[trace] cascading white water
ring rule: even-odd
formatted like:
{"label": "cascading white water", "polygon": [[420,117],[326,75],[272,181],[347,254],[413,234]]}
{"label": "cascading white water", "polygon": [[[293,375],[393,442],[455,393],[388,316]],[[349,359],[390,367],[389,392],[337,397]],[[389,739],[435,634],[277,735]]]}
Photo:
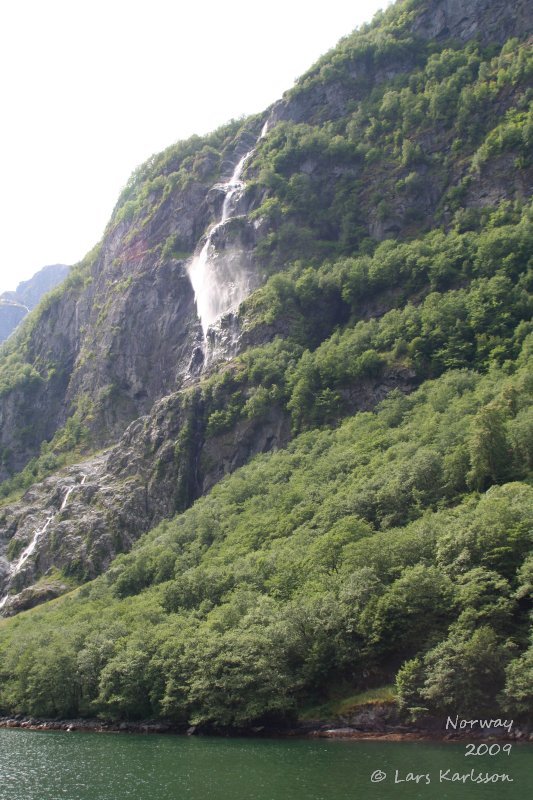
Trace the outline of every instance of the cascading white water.
{"label": "cascading white water", "polygon": [[11,574],[13,575],[17,574],[30,556],[35,550],[39,539],[43,536],[53,519],[55,515],[48,517],[43,527],[36,531],[30,543],[22,552],[13,569]]}
{"label": "cascading white water", "polygon": [[[189,267],[189,275],[195,296],[198,316],[201,323],[205,345],[208,338],[208,330],[221,316],[238,307],[249,293],[248,283],[239,269],[239,264],[230,261],[221,267],[213,240],[217,231],[233,218],[233,213],[243,193],[245,185],[241,178],[245,165],[255,150],[255,146],[239,160],[230,179],[226,183],[216,185],[225,193],[220,220],[209,229],[205,242],[198,254],[194,257]],[[268,128],[268,123],[264,124],[259,139],[264,138]]]}
{"label": "cascading white water", "polygon": [[[49,516],[46,520],[45,524],[35,532],[30,543],[22,552],[15,564],[11,566],[9,574],[10,578],[19,573],[23,566],[31,555],[34,553],[38,542],[46,532],[49,526],[59,513],[63,511],[67,504],[69,498],[73,491],[84,484],[87,476],[84,473],[80,484],[74,484],[68,487],[58,512]],[[7,593],[0,600],[0,609],[2,609],[11,596]]]}
{"label": "cascading white water", "polygon": [[253,152],[253,149],[243,156],[236,166],[233,174],[230,179],[223,187],[227,187],[225,198],[223,203],[222,212],[220,223],[215,226],[218,227],[226,222],[229,218],[234,198],[241,194],[244,187],[244,182],[240,179],[246,162]]}

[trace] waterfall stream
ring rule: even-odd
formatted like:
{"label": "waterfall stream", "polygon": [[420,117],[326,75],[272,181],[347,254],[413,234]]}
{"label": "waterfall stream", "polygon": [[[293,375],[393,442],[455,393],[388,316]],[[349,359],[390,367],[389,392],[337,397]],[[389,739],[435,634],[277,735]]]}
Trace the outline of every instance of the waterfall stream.
{"label": "waterfall stream", "polygon": [[[30,542],[20,555],[17,561],[10,567],[9,578],[11,579],[18,574],[30,556],[35,552],[38,542],[46,532],[52,521],[63,511],[66,506],[70,496],[74,490],[84,485],[87,476],[83,473],[81,482],[68,486],[65,495],[57,512],[48,516],[43,526],[36,530]],[[4,607],[11,596],[8,591],[0,600],[0,610]]]}
{"label": "waterfall stream", "polygon": [[[203,340],[204,367],[208,360],[209,331],[223,316],[237,309],[242,302],[258,284],[256,276],[241,248],[222,236],[218,242],[224,246],[217,250],[217,236],[226,225],[239,217],[238,205],[244,193],[245,185],[242,176],[247,163],[255,152],[258,144],[267,134],[268,126],[266,121],[254,146],[239,159],[230,178],[214,187],[224,195],[219,218],[207,231],[187,269],[195,297],[198,317],[202,326]],[[67,487],[58,510],[49,510],[45,520],[33,534],[30,541],[14,562],[6,564],[4,596],[0,597],[0,612],[14,596],[8,592],[13,586],[13,580],[37,549],[40,541],[45,535],[51,525],[66,507],[73,492],[85,483],[87,476],[83,474],[82,480]],[[212,333],[209,355],[213,357],[215,333]]]}
{"label": "waterfall stream", "polygon": [[[206,239],[199,253],[195,255],[189,267],[189,275],[195,296],[198,316],[202,327],[204,342],[204,351],[207,343],[209,328],[223,315],[237,308],[249,293],[249,286],[240,267],[238,258],[229,259],[223,264],[214,242],[215,235],[229,221],[235,217],[234,213],[238,202],[242,196],[245,185],[242,176],[245,165],[255,151],[256,145],[238,161],[230,178],[227,182],[215,186],[225,194],[220,219],[207,232]],[[266,135],[269,124],[265,122],[258,141]]]}

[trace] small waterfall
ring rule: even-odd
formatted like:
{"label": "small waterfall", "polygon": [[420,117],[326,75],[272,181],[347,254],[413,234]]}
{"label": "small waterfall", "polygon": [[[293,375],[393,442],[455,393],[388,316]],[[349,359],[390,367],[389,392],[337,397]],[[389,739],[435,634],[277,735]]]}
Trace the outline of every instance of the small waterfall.
{"label": "small waterfall", "polygon": [[29,545],[24,549],[12,570],[11,575],[16,575],[30,556],[32,555],[36,548],[38,541],[45,533],[55,516],[55,515],[48,517],[43,527],[36,531]]}
{"label": "small waterfall", "polygon": [[226,192],[225,198],[223,203],[221,219],[216,228],[225,223],[230,217],[230,213],[235,200],[241,195],[244,188],[244,183],[241,178],[246,162],[253,152],[253,149],[243,156],[236,166],[230,180],[224,185]]}
{"label": "small waterfall", "polygon": [[[81,483],[68,486],[65,495],[62,501],[58,512],[47,517],[44,525],[35,532],[30,543],[22,552],[15,564],[10,566],[9,577],[11,579],[20,572],[22,568],[30,556],[35,552],[38,542],[46,532],[49,526],[52,522],[65,508],[72,492],[84,484],[86,480],[87,476],[83,473]],[[7,592],[0,600],[0,609],[2,609],[11,597]]]}
{"label": "small waterfall", "polygon": [[[242,175],[246,164],[255,151],[255,146],[238,161],[230,178],[227,182],[215,186],[225,194],[220,219],[208,231],[205,242],[199,252],[193,259],[189,267],[189,275],[195,296],[198,316],[202,327],[204,343],[204,354],[207,354],[208,330],[221,316],[232,310],[236,309],[249,293],[249,282],[240,268],[239,259],[229,256],[222,260],[217,252],[214,240],[218,231],[230,220],[234,218],[237,204],[242,196],[245,186]],[[258,141],[266,135],[269,123],[264,124]]]}

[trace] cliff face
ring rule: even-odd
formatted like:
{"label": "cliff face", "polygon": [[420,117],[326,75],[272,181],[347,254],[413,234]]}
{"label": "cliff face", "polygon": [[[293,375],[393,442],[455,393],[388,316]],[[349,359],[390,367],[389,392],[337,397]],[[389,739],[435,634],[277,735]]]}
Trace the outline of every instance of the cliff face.
{"label": "cliff face", "polygon": [[475,0],[465,3],[460,0],[439,0],[430,3],[426,2],[419,3],[420,11],[413,24],[412,29],[414,33],[424,39],[442,40],[447,39],[457,39],[462,42],[477,38],[484,43],[497,43],[502,44],[511,37],[522,38],[524,31],[529,30],[531,22],[531,9],[528,0],[517,0],[513,3],[497,2],[490,0]]}
{"label": "cliff face", "polygon": [[[141,417],[130,425],[115,446],[33,486],[20,501],[0,508],[0,594],[3,599],[9,591],[14,596],[2,605],[4,615],[13,613],[63,593],[68,587],[68,580],[85,581],[101,573],[118,553],[128,551],[139,537],[163,519],[188,506],[193,499],[206,492],[225,475],[232,472],[256,454],[284,446],[290,438],[290,419],[282,409],[273,407],[260,423],[242,421],[232,431],[207,438],[201,412],[201,397],[193,393],[186,402],[182,394],[176,393],[156,403],[149,416]],[[179,450],[175,445],[192,413],[195,428],[186,447]],[[54,577],[60,569],[63,578]]]}
{"label": "cliff face", "polygon": [[[525,126],[528,81],[524,37],[531,25],[529,4],[476,0],[465,8],[454,0],[400,3],[371,26],[346,38],[262,116],[231,124],[209,136],[177,144],[139,168],[122,193],[102,241],[25,323],[0,354],[0,479],[17,473],[71,422],[83,432],[84,448],[79,463],[34,485],[21,500],[4,507],[0,515],[0,591],[5,611],[22,608],[65,590],[65,582],[48,580],[57,568],[76,581],[93,577],[158,521],[182,509],[255,454],[284,446],[292,435],[285,399],[274,378],[263,389],[261,412],[253,416],[258,395],[253,380],[237,382],[243,363],[225,371],[224,364],[237,354],[281,337],[311,350],[351,317],[342,297],[330,302],[327,288],[313,300],[305,335],[294,331],[301,321],[286,304],[286,313],[260,315],[252,292],[296,261],[299,269],[370,252],[383,239],[408,240],[431,230],[468,230],[500,203],[518,204],[528,197],[533,170],[518,133],[497,128],[506,118]],[[390,363],[382,375],[359,378],[324,398],[324,404],[344,403],[346,413],[370,409],[393,388],[407,392],[418,383],[413,369]],[[395,285],[396,277],[356,308],[359,320],[375,319],[408,300],[417,306],[430,289]],[[499,46],[513,35],[522,40],[515,48],[498,56]],[[517,63],[499,87],[497,72]],[[246,413],[234,412],[238,403],[251,405]],[[238,303],[252,294],[252,299],[237,311]]]}
{"label": "cliff face", "polygon": [[[225,135],[220,153],[211,148],[195,154],[182,190],[168,191],[180,164],[167,164],[157,175],[156,186],[144,196],[135,211],[131,199],[117,209],[102,242],[74,272],[67,284],[41,307],[37,322],[20,333],[18,353],[35,368],[34,382],[16,381],[4,390],[0,403],[0,445],[4,454],[0,477],[18,471],[72,414],[78,413],[90,431],[92,443],[98,447],[115,440],[133,419],[148,412],[155,400],[179,388],[197,375],[204,361],[203,338],[188,270],[193,251],[201,245],[202,236],[218,219],[225,194],[219,187],[257,136],[257,122],[254,129]],[[246,251],[254,244],[254,227],[240,224],[217,232],[216,247],[221,265],[228,258],[246,261]],[[260,279],[248,280],[248,292]],[[34,419],[29,429],[27,419]]]}

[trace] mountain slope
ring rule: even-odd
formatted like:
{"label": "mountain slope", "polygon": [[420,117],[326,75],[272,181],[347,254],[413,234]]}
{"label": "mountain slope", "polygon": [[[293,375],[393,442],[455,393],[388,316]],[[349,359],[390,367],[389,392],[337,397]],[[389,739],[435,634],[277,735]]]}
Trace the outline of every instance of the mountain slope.
{"label": "mountain slope", "polygon": [[[326,699],[330,688],[337,694],[392,682],[400,666],[399,691],[404,706],[424,706],[434,713],[494,714],[499,702],[513,715],[522,716],[532,709],[518,687],[527,685],[528,578],[531,564],[531,486],[515,481],[529,470],[533,457],[526,430],[531,414],[531,360],[529,343],[511,376],[496,368],[485,378],[463,369],[429,382],[408,398],[396,392],[376,412],[356,415],[335,430],[303,433],[287,450],[254,460],[173,521],[160,524],[131,554],[118,558],[106,575],[73,594],[0,627],[0,709],[47,716],[100,714],[125,719],[167,717],[177,723],[226,726],[292,719],[305,705]],[[453,668],[451,677],[439,676],[437,653],[446,649]],[[471,489],[494,481],[508,482],[480,495]]]}
{"label": "mountain slope", "polygon": [[[4,358],[1,372],[3,477],[19,470],[71,415],[77,415],[100,447],[114,440],[136,416],[147,413],[156,399],[178,388],[201,365],[200,339],[186,261],[212,223],[219,219],[223,197],[219,181],[229,178],[240,157],[258,143],[244,170],[245,190],[233,221],[218,231],[217,255],[229,250],[253,261],[257,282],[299,258],[310,264],[371,248],[381,239],[411,237],[436,226],[472,228],[483,218],[483,210],[505,200],[522,201],[530,184],[528,90],[531,79],[530,53],[524,42],[527,20],[500,2],[486,3],[465,36],[470,41],[425,38],[424,2],[395,7],[370,28],[346,38],[262,118],[233,124],[209,137],[178,144],[139,168],[121,196],[102,243],[60,293],[46,305]],[[497,23],[497,42],[508,27],[520,37],[502,47],[478,43],[480,31],[487,38]],[[452,34],[457,30],[456,4],[439,3],[438,8]],[[263,120],[268,119],[270,134],[257,143]],[[25,422],[33,416],[31,431]]]}
{"label": "mountain slope", "polygon": [[14,292],[5,292],[0,295],[0,343],[7,339],[26,315],[36,306],[43,296],[54,288],[66,278],[70,268],[65,265],[56,264],[43,267],[30,279],[19,284]]}
{"label": "mountain slope", "polygon": [[[118,473],[99,458],[95,475],[90,462],[36,491],[37,502],[6,509],[4,523],[12,554],[21,551],[54,515],[38,545],[43,557],[29,559],[13,585],[23,589],[52,564],[91,577],[159,519],[183,507],[255,452],[287,443],[289,413],[296,427],[327,422],[358,408],[369,408],[395,386],[408,392],[419,380],[453,366],[481,364],[500,346],[500,359],[515,352],[527,330],[520,327],[510,351],[512,328],[527,315],[521,271],[530,243],[527,188],[532,180],[529,153],[531,56],[522,36],[500,45],[479,44],[506,11],[502,3],[492,1],[469,30],[468,41],[420,39],[422,5],[410,3],[391,8],[383,18],[344,40],[262,117],[231,124],[203,140],[197,137],[174,146],[137,169],[120,197],[103,240],[5,347],[0,370],[0,434],[4,477],[27,466],[3,485],[4,497],[84,454],[114,443],[133,419],[148,412],[159,398],[194,383],[233,353],[260,347],[243,365],[224,369],[195,392],[183,394],[154,407],[150,419],[137,423],[117,449],[130,451],[132,468]],[[221,290],[215,274],[241,267],[267,285],[211,329],[204,343],[188,271],[200,260],[203,243],[211,245],[211,296]],[[71,500],[85,504],[68,536],[89,535],[86,545],[57,549],[52,546],[57,512],[70,482],[87,474],[86,489]],[[410,319],[431,290],[449,297],[451,314],[472,318],[458,332],[442,319]],[[487,310],[510,292],[513,309],[503,329]],[[125,508],[121,485],[128,476],[134,513],[117,526],[116,508]],[[406,305],[403,322],[385,315],[385,334],[364,322]],[[476,340],[476,298],[487,308],[480,348]],[[347,329],[338,344],[335,337],[311,358],[304,351],[325,342],[339,325]],[[97,523],[87,498],[99,496],[104,475],[105,514],[97,502]],[[242,188],[226,183],[245,154]],[[233,200],[231,218],[213,228],[230,196]],[[438,5],[454,32],[456,8]],[[102,526],[115,531],[113,542],[100,543]],[[499,255],[510,264],[499,279],[488,283],[500,268]],[[471,279],[479,282],[470,301],[463,295]],[[288,343],[260,350],[279,335]],[[132,433],[147,428],[153,445]],[[451,352],[434,357],[451,337]],[[319,365],[322,354],[337,366]],[[421,342],[432,328],[433,344]],[[353,356],[358,365],[341,366]],[[409,320],[408,332],[395,332]]]}
{"label": "mountain slope", "polygon": [[[108,570],[104,577],[52,607],[3,625],[0,665],[6,688],[0,696],[3,709],[48,714],[170,715],[174,719],[228,726],[290,716],[310,702],[326,700],[331,687],[357,690],[396,679],[402,706],[443,710],[447,688],[436,667],[440,654],[454,664],[473,640],[466,672],[480,679],[480,653],[492,649],[498,656],[483,691],[489,700],[525,714],[520,695],[530,659],[527,643],[527,505],[531,467],[530,406],[532,57],[528,5],[479,0],[466,13],[456,2],[400,2],[329,52],[266,114],[228,125],[210,136],[177,144],[139,168],[123,191],[101,243],[3,348],[0,368],[0,413],[5,504],[1,511],[0,566],[2,612],[9,615],[53,597]],[[33,625],[46,625],[52,644],[35,645]],[[112,560],[158,523],[131,555]],[[264,454],[217,487],[221,478]],[[55,689],[46,699],[41,688],[48,680]],[[414,586],[424,591],[413,607]]]}

